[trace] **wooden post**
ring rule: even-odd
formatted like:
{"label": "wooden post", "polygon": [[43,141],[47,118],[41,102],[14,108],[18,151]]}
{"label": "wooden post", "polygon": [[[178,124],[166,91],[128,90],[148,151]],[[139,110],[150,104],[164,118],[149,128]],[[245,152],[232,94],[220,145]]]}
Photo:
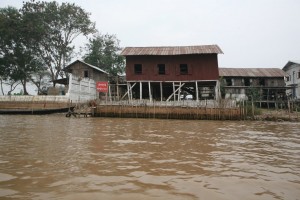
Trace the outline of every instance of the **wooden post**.
{"label": "wooden post", "polygon": [[173,89],[174,101],[176,100],[175,93],[175,83],[173,81]]}
{"label": "wooden post", "polygon": [[152,97],[151,88],[151,84],[149,80],[148,84],[149,90],[149,97],[151,103],[152,101]]}
{"label": "wooden post", "polygon": [[251,101],[252,105],[252,116],[254,120],[254,106],[253,97],[252,99],[252,103]]}
{"label": "wooden post", "polygon": [[119,101],[120,100],[119,89],[119,76],[117,76],[117,82],[116,86],[117,92],[117,100]]}
{"label": "wooden post", "polygon": [[109,92],[108,90],[109,94],[109,99],[111,103],[112,101],[111,89],[111,85],[109,85]]}
{"label": "wooden post", "polygon": [[140,102],[142,99],[142,82],[140,80]]}
{"label": "wooden post", "polygon": [[196,91],[196,102],[199,102],[199,94],[198,87],[198,83],[199,82],[195,81]]}
{"label": "wooden post", "polygon": [[288,108],[289,116],[289,120],[291,118],[290,114],[291,112],[290,105],[290,101],[288,99]]}
{"label": "wooden post", "polygon": [[127,92],[124,96],[124,98],[127,93],[128,93],[128,99],[130,102],[130,84],[131,83],[127,82]]}
{"label": "wooden post", "polygon": [[160,82],[160,91],[161,101],[163,101],[163,91],[162,82]]}

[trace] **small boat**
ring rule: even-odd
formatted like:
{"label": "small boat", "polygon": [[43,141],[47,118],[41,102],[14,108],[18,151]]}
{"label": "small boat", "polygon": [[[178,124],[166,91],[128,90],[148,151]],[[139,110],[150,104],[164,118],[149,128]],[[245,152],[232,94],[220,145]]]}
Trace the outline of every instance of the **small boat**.
{"label": "small boat", "polygon": [[41,109],[36,108],[32,109],[28,108],[24,109],[25,108],[16,109],[18,108],[10,109],[0,109],[0,114],[31,114],[40,115],[44,114],[61,113],[65,113],[67,112],[72,108],[66,107],[62,108],[39,108]]}

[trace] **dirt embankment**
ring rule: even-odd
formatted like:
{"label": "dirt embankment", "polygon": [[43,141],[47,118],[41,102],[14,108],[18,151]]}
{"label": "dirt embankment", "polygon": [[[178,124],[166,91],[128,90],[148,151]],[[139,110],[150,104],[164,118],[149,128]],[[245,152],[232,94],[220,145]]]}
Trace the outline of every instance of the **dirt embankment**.
{"label": "dirt embankment", "polygon": [[300,122],[300,112],[290,112],[287,110],[262,110],[262,112],[260,115],[256,115],[254,118],[255,120],[268,121],[287,121]]}

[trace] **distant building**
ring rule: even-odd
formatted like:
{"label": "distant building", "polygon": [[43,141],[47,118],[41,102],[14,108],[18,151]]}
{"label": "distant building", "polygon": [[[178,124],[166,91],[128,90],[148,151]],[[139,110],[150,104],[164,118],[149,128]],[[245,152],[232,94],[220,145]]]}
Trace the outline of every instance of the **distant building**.
{"label": "distant building", "polygon": [[300,99],[300,61],[288,61],[288,63],[283,67],[283,71],[287,72],[286,73],[286,80],[285,78],[286,84],[287,86],[291,88],[287,90],[287,95],[293,99]]}
{"label": "distant building", "polygon": [[286,97],[285,93],[286,89],[284,79],[285,75],[286,75],[284,71],[278,68],[220,68],[219,73],[221,81],[221,92],[225,98],[235,99],[239,101],[242,100],[250,100],[252,99],[261,106],[277,106],[277,103],[282,102]]}
{"label": "distant building", "polygon": [[66,96],[69,96],[70,100],[74,102],[82,102],[99,98],[98,93],[96,90],[96,82],[101,81],[108,81],[108,73],[101,69],[97,67],[84,62],[79,60],[77,60],[67,66],[64,70],[65,72],[69,73],[69,77],[64,79],[57,80],[56,83],[65,85]]}
{"label": "distant building", "polygon": [[174,100],[179,101],[183,99],[191,98],[195,100],[204,99],[217,99],[219,73],[218,68],[218,60],[217,55],[223,53],[221,49],[216,45],[203,45],[201,46],[189,46],[167,47],[128,47],[123,50],[121,54],[126,57],[126,78],[128,89],[128,95],[129,99],[145,99],[165,101]]}

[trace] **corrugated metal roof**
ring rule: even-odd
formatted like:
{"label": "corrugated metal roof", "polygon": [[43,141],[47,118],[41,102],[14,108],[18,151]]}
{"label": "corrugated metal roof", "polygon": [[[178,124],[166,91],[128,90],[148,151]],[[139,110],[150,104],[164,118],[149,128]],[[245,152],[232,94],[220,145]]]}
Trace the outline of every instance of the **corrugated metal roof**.
{"label": "corrugated metal roof", "polygon": [[171,46],[165,47],[126,47],[121,53],[121,55],[125,56],[136,55],[176,55],[197,54],[223,54],[222,50],[220,49],[218,45],[201,45],[197,46],[179,46],[169,47]]}
{"label": "corrugated metal roof", "polygon": [[92,65],[80,60],[77,60],[73,62],[67,66],[66,66],[64,70],[67,71],[71,66],[77,62],[80,62],[96,70],[106,74],[110,74],[109,73],[97,67]]}
{"label": "corrugated metal roof", "polygon": [[219,68],[219,76],[224,77],[265,77],[283,77],[286,75],[284,71],[278,68]]}
{"label": "corrugated metal roof", "polygon": [[300,60],[292,60],[288,61],[288,62],[283,68],[284,71],[287,71],[290,66],[294,64],[300,65]]}

